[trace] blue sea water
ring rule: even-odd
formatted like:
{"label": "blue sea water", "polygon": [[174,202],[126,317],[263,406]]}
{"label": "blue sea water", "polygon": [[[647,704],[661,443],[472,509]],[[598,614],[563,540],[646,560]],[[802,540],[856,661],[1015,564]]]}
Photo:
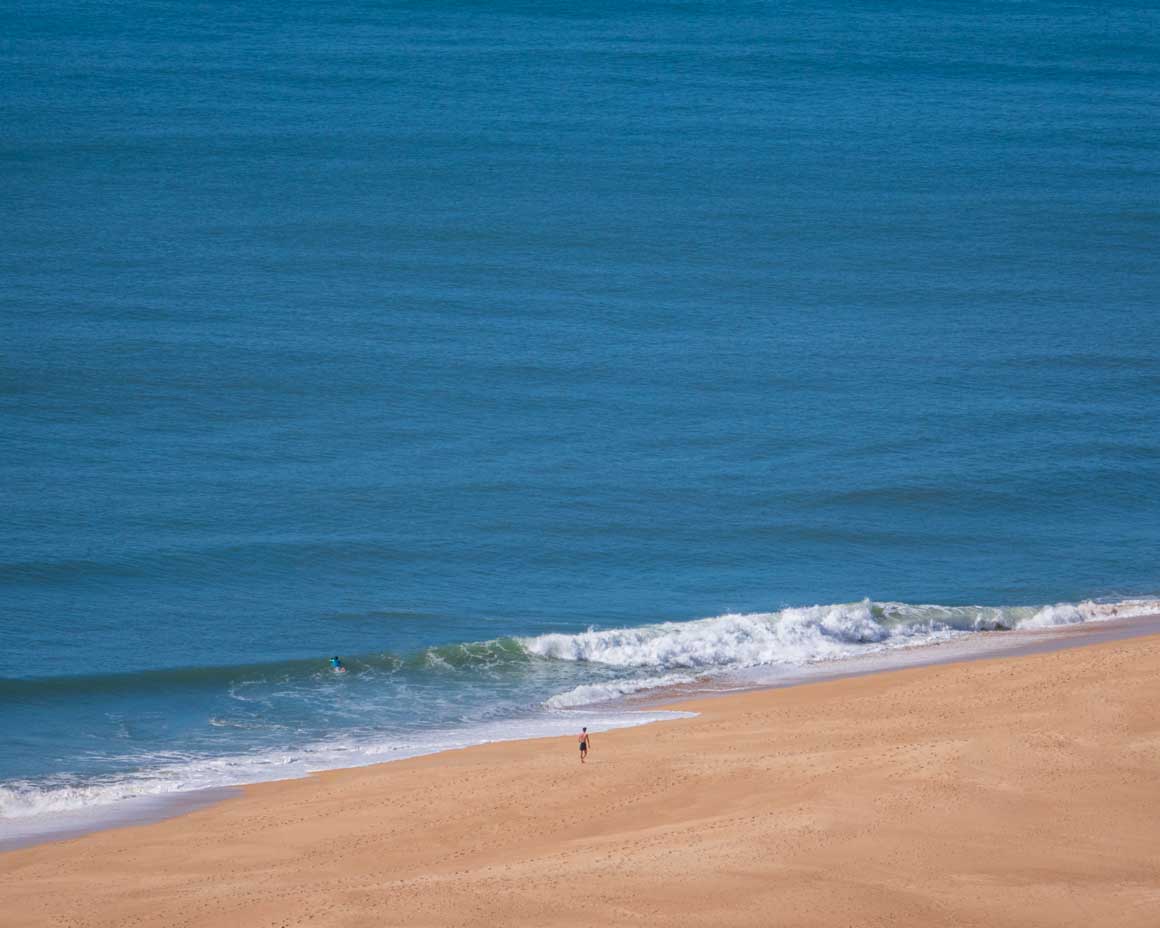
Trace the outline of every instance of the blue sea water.
{"label": "blue sea water", "polygon": [[[157,794],[574,725],[576,705],[745,666],[795,666],[991,628],[1107,617],[1098,604],[1160,594],[1160,13],[1153,3],[707,2],[208,2],[53,0],[0,13],[0,820]],[[607,707],[583,711],[604,725],[628,718]],[[350,665],[341,678],[325,668],[336,652]]]}

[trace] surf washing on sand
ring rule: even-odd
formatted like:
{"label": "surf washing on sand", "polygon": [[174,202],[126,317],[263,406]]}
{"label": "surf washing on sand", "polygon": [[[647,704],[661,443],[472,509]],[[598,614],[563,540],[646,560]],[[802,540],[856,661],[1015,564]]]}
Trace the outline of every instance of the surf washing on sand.
{"label": "surf washing on sand", "polygon": [[47,834],[115,822],[201,791],[391,760],[486,742],[573,733],[579,722],[600,731],[674,717],[672,712],[647,707],[638,698],[674,690],[693,693],[780,682],[809,668],[838,669],[877,655],[876,668],[895,666],[934,646],[1012,630],[1048,629],[1160,613],[1160,599],[1136,599],[1023,607],[947,606],[865,601],[636,626],[442,645],[407,654],[344,655],[345,674],[334,674],[329,658],[262,664],[0,681],[0,696],[31,748],[6,757],[0,789],[0,826],[10,835]]}

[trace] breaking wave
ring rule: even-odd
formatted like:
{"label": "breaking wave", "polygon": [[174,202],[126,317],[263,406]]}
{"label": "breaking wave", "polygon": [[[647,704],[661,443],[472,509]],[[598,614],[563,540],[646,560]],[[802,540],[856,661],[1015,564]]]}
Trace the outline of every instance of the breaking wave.
{"label": "breaking wave", "polygon": [[[471,676],[491,679],[525,673],[531,664],[558,662],[597,665],[608,669],[705,672],[779,664],[795,665],[840,659],[874,650],[923,644],[969,632],[1042,628],[1160,613],[1160,599],[1136,599],[1105,603],[1091,601],[1022,607],[918,605],[870,601],[788,608],[768,613],[727,614],[703,619],[629,627],[440,645],[402,656],[388,652],[343,657],[352,678],[369,677],[385,681],[396,678]],[[213,689],[253,683],[324,683],[333,679],[323,658],[272,663],[151,670],[130,673],[0,679],[0,700],[26,697],[71,699],[129,692]],[[645,688],[638,680],[633,690],[622,682],[608,688],[609,698]]]}
{"label": "breaking wave", "polygon": [[625,696],[661,688],[693,684],[754,667],[796,667],[928,644],[981,632],[1046,628],[1160,613],[1160,598],[1112,602],[1089,601],[1025,607],[919,605],[871,601],[789,608],[767,613],[729,614],[697,620],[443,645],[400,656],[388,653],[346,657],[348,674],[331,674],[323,659],[89,676],[0,680],[0,701],[38,711],[53,701],[101,701],[101,706],[156,706],[162,694],[178,706],[207,705],[201,740],[179,753],[162,750],[125,758],[120,771],[59,774],[0,783],[0,818],[11,822],[255,781],[300,776],[316,770],[353,766],[491,741],[571,732],[579,709],[592,730],[640,723],[669,714],[640,715],[615,702]]}
{"label": "breaking wave", "polygon": [[846,658],[871,651],[924,644],[971,632],[1040,628],[1160,613],[1160,600],[1131,600],[1114,603],[1087,602],[1026,607],[912,605],[903,603],[862,601],[853,603],[791,608],[769,613],[729,614],[706,619],[568,634],[551,634],[519,640],[529,654],[552,660],[593,663],[619,668],[714,671],[781,664],[796,665]]}

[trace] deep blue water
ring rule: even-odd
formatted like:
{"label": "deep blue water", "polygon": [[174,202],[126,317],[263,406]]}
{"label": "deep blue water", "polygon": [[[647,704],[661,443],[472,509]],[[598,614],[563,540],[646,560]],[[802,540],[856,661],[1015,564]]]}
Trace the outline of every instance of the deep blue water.
{"label": "deep blue water", "polygon": [[[526,718],[548,696],[628,672],[712,666],[716,660],[559,658],[516,643],[448,671],[433,646],[858,601],[1021,606],[1155,595],[1160,589],[1160,19],[1155,4],[975,3],[284,3],[50,2],[0,14],[0,731],[0,781],[38,784],[143,770],[161,756],[186,762],[344,735],[363,740]],[[352,656],[356,672],[340,684],[313,669],[334,652]],[[876,634],[822,625],[823,637],[873,644]]]}

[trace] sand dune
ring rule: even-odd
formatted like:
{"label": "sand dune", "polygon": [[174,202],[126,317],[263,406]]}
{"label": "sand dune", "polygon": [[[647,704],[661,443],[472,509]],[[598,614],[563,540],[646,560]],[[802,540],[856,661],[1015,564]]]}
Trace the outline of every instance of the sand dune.
{"label": "sand dune", "polygon": [[247,789],[243,797],[173,820],[0,855],[0,912],[4,926],[104,926],[801,925],[1156,926],[1160,915],[1160,635],[1046,654],[908,670],[689,703],[700,717],[594,736],[590,763],[581,769],[573,740],[557,739],[501,744]]}

